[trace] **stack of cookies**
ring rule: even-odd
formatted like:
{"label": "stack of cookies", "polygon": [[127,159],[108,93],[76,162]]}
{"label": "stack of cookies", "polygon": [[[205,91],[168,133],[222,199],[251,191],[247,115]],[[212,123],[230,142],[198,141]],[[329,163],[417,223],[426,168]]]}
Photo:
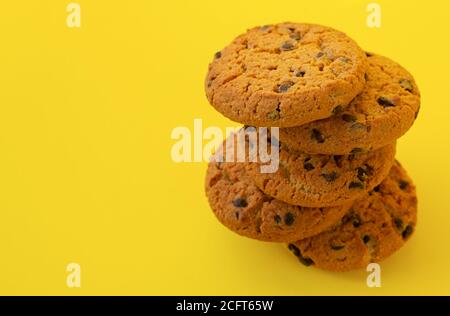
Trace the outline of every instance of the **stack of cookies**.
{"label": "stack of cookies", "polygon": [[[220,113],[233,120],[246,125],[245,129],[277,128],[278,139],[269,134],[268,140],[277,143],[279,166],[274,172],[261,172],[261,161],[224,161],[213,158],[209,164],[206,179],[206,193],[212,209],[221,223],[238,234],[259,240],[286,243],[289,249],[303,264],[334,271],[346,271],[365,267],[372,262],[378,262],[394,253],[410,238],[416,225],[417,199],[414,184],[395,157],[396,140],[412,126],[420,107],[420,94],[413,77],[397,63],[383,56],[365,52],[347,35],[331,28],[312,24],[284,23],[254,28],[239,36],[221,51],[216,53],[208,71],[205,87],[208,100]],[[226,150],[235,140],[225,142],[222,149]]]}

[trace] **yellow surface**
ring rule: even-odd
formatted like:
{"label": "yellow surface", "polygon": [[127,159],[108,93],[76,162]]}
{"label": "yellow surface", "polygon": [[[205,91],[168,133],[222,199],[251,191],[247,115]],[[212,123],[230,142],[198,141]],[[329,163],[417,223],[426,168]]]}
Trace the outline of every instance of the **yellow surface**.
{"label": "yellow surface", "polygon": [[[380,29],[368,28],[366,6],[371,1],[155,1],[77,1],[81,6],[81,28],[68,28],[66,22],[68,1],[4,1],[0,15],[0,294],[210,294],[274,295],[341,294],[450,294],[450,172],[449,161],[450,103],[450,45],[448,41],[450,3],[442,1],[379,1],[382,9],[382,24]],[[181,126],[193,127],[193,118],[203,118],[204,127],[235,125],[210,108],[204,96],[203,81],[208,63],[215,52],[248,27],[286,20],[320,23],[343,30],[366,49],[386,55],[398,61],[414,74],[422,91],[422,110],[413,128],[398,143],[398,156],[418,186],[420,212],[417,233],[402,250],[382,264],[382,288],[367,288],[365,271],[335,274],[301,266],[283,245],[262,243],[237,236],[221,226],[210,211],[202,190],[206,163],[173,163],[169,152],[175,141],[170,138],[171,129]],[[66,267],[71,261],[81,265],[81,289],[66,286]]]}

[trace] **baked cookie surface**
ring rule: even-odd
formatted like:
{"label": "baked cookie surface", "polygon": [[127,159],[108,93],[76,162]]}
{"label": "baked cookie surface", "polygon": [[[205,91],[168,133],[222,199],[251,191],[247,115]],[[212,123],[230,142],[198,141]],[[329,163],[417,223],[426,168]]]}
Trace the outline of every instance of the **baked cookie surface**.
{"label": "baked cookie surface", "polygon": [[414,184],[400,164],[395,162],[387,178],[363,199],[356,202],[338,225],[327,231],[312,237],[289,244],[289,249],[306,265],[312,265],[322,269],[334,271],[346,271],[355,269],[364,268],[371,262],[379,262],[388,257],[404,245],[414,231],[417,219],[417,198]]}
{"label": "baked cookie surface", "polygon": [[206,94],[209,101],[217,110],[227,117],[240,123],[258,126],[274,126],[285,127],[296,126],[331,116],[335,111],[346,107],[354,97],[362,91],[365,81],[364,75],[367,65],[365,53],[355,42],[343,33],[328,27],[311,24],[283,23],[261,27],[256,27],[239,36],[221,51],[216,53],[214,59],[210,64],[205,83]]}
{"label": "baked cookie surface", "polygon": [[420,105],[420,93],[413,77],[401,66],[388,58],[373,54],[369,54],[365,89],[350,104],[347,108],[329,118],[312,122],[298,127],[280,129],[280,140],[295,149],[314,154],[348,154],[357,147],[365,151],[376,149],[393,142],[404,134],[412,125],[418,113]]}
{"label": "baked cookie surface", "polygon": [[232,231],[244,236],[264,241],[283,242],[289,242],[315,235],[333,226],[348,212],[350,204],[336,207],[308,208],[290,205],[272,198],[264,194],[247,175],[245,163],[217,162],[211,161],[208,167],[205,184],[206,193],[210,205],[214,213],[220,222]]}
{"label": "baked cookie surface", "polygon": [[311,155],[289,149],[281,142],[279,154],[279,166],[277,171],[273,173],[261,173],[259,163],[247,163],[248,173],[260,189],[268,195],[290,204],[312,207],[334,206],[344,204],[360,198],[377,185],[387,176],[394,161],[396,148],[395,144],[391,144],[374,151],[363,153],[356,152],[349,155]]}

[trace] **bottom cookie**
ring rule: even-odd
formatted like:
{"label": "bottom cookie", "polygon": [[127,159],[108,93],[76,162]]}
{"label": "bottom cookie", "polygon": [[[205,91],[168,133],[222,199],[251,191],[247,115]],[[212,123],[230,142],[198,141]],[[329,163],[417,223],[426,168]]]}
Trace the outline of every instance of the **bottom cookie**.
{"label": "bottom cookie", "polygon": [[313,265],[321,269],[336,271],[346,271],[355,269],[364,268],[371,262],[379,262],[386,258],[402,247],[414,231],[417,217],[417,198],[414,184],[400,164],[396,160],[387,178],[364,198],[354,203],[350,210],[336,226],[329,230],[308,238],[289,244],[288,248],[298,257],[299,261],[306,265]]}

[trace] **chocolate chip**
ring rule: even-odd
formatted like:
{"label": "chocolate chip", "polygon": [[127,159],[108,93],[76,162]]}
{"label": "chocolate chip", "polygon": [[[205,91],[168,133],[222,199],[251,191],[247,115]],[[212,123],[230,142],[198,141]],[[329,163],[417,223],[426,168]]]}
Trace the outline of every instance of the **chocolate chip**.
{"label": "chocolate chip", "polygon": [[311,265],[315,263],[309,258],[307,258],[303,257],[299,248],[293,244],[290,244],[289,243],[288,248],[297,258],[298,256],[299,261],[306,266],[310,266]]}
{"label": "chocolate chip", "polygon": [[303,257],[304,256],[299,256],[298,258],[301,263],[306,266],[310,266],[314,264],[313,260],[312,259]]}
{"label": "chocolate chip", "polygon": [[286,81],[277,86],[276,92],[280,93],[284,93],[288,91],[295,83],[292,81]]}
{"label": "chocolate chip", "polygon": [[279,215],[275,215],[274,218],[274,220],[276,224],[280,224],[281,222],[281,217]]}
{"label": "chocolate chip", "polygon": [[337,172],[333,171],[334,172],[326,173],[322,173],[321,176],[328,182],[334,182],[339,176],[339,174]]}
{"label": "chocolate chip", "polygon": [[299,32],[294,32],[291,30],[293,33],[290,34],[289,37],[294,40],[299,41],[301,38],[301,36]]}
{"label": "chocolate chip", "polygon": [[340,117],[346,122],[355,122],[357,119],[357,117],[353,115],[349,114],[344,114]]}
{"label": "chocolate chip", "polygon": [[324,143],[325,140],[324,137],[321,132],[317,129],[312,129],[311,134],[311,138],[316,140],[319,143]]}
{"label": "chocolate chip", "polygon": [[370,236],[366,235],[365,234],[362,238],[363,241],[366,245],[370,240]]}
{"label": "chocolate chip", "polygon": [[284,217],[284,221],[287,226],[291,226],[294,223],[295,219],[294,215],[290,212],[286,213]]}
{"label": "chocolate chip", "polygon": [[361,224],[361,220],[359,216],[357,214],[353,213],[350,216],[350,221],[351,221],[354,228],[358,228]]}
{"label": "chocolate chip", "polygon": [[394,101],[386,97],[379,97],[377,100],[378,104],[384,107],[391,107],[395,106],[395,105]]}
{"label": "chocolate chip", "polygon": [[361,148],[353,148],[350,153],[351,154],[357,154],[363,152],[363,149]]}
{"label": "chocolate chip", "polygon": [[235,207],[241,207],[239,208],[246,207],[248,205],[247,200],[243,198],[238,198],[232,201],[232,202]]}
{"label": "chocolate chip", "polygon": [[410,92],[414,91],[413,90],[413,85],[411,81],[406,79],[401,79],[399,82],[400,86],[406,90]]}
{"label": "chocolate chip", "polygon": [[380,185],[376,186],[373,190],[375,192],[380,192]]}
{"label": "chocolate chip", "polygon": [[235,216],[238,221],[239,220],[240,214],[237,210],[235,213]]}
{"label": "chocolate chip", "polygon": [[401,190],[405,190],[409,185],[409,183],[408,182],[404,180],[400,180],[399,183],[399,187]]}
{"label": "chocolate chip", "polygon": [[348,189],[363,189],[364,187],[364,183],[360,182],[359,182],[354,181],[350,183],[348,187],[350,188]]}
{"label": "chocolate chip", "polygon": [[298,247],[293,244],[289,244],[288,247],[288,248],[294,255],[298,257],[300,255],[300,251]]}
{"label": "chocolate chip", "polygon": [[333,159],[337,167],[341,168],[342,166],[342,160],[343,156],[341,155],[335,155],[334,154]]}
{"label": "chocolate chip", "polygon": [[373,54],[369,52],[365,52],[366,56],[368,57],[372,57],[373,55]]}
{"label": "chocolate chip", "polygon": [[366,179],[366,175],[367,177],[368,173],[365,168],[360,167],[358,168],[357,169],[357,176],[360,181],[364,182]]}
{"label": "chocolate chip", "polygon": [[338,58],[338,60],[344,63],[348,63],[352,60],[350,58],[343,56],[342,56]]}
{"label": "chocolate chip", "polygon": [[406,239],[413,233],[414,229],[411,225],[408,225],[402,233],[403,240],[404,239]]}
{"label": "chocolate chip", "polygon": [[336,115],[342,112],[343,110],[343,106],[339,105],[338,105],[332,110],[332,114],[335,115]]}
{"label": "chocolate chip", "polygon": [[305,71],[297,71],[295,75],[297,77],[304,77],[305,73]]}
{"label": "chocolate chip", "polygon": [[332,242],[330,245],[330,248],[333,250],[337,251],[342,249],[345,248],[345,245],[339,245]]}
{"label": "chocolate chip", "polygon": [[216,58],[214,59],[218,59],[221,58],[222,54],[219,50],[218,52],[216,52],[214,56]]}
{"label": "chocolate chip", "polygon": [[351,125],[351,129],[365,129],[367,128],[366,125],[363,124],[359,122],[357,122]]}
{"label": "chocolate chip", "polygon": [[367,175],[373,175],[374,169],[373,167],[368,164],[365,164],[363,168],[364,168]]}
{"label": "chocolate chip", "polygon": [[403,223],[402,219],[398,218],[394,218],[394,222],[395,226],[399,229],[402,229],[403,227]]}
{"label": "chocolate chip", "polygon": [[289,51],[294,49],[295,47],[295,45],[289,42],[284,42],[280,47],[281,50],[284,51]]}
{"label": "chocolate chip", "polygon": [[267,113],[266,117],[271,120],[276,120],[280,119],[280,113],[278,109],[275,110],[269,113]]}
{"label": "chocolate chip", "polygon": [[322,57],[324,54],[323,52],[318,52],[316,56],[318,58]]}
{"label": "chocolate chip", "polygon": [[304,165],[303,164],[305,170],[310,171],[314,169],[315,168],[313,164],[309,162],[305,162]]}

